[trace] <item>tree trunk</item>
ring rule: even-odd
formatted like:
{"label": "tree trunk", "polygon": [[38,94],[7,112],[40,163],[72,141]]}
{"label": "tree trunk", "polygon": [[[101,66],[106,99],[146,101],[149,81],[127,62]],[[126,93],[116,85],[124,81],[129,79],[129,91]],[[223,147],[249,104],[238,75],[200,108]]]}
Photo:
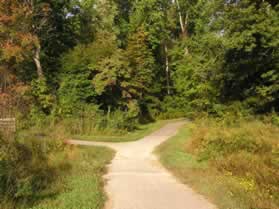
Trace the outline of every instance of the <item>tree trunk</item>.
{"label": "tree trunk", "polygon": [[[179,0],[174,0],[174,1],[176,4],[178,12],[179,19],[181,30],[182,38],[188,38],[189,34],[188,33],[188,17],[189,19],[188,12],[185,16],[185,18],[183,18],[183,16],[181,12],[181,8],[179,2]],[[187,45],[184,50],[184,56],[188,56],[189,55],[189,51]]]}
{"label": "tree trunk", "polygon": [[37,71],[38,78],[41,79],[44,77],[43,69],[42,68],[40,58],[41,47],[39,43],[36,47],[35,52],[33,59],[35,63]]}
{"label": "tree trunk", "polygon": [[183,36],[187,36],[188,34],[187,28],[188,20],[188,15],[186,15],[185,20],[182,19],[184,19],[182,14],[181,12],[181,8],[179,2],[179,0],[175,0],[176,5],[178,10],[179,22],[180,22],[181,32]]}
{"label": "tree trunk", "polygon": [[169,65],[168,50],[168,48],[166,44],[165,45],[165,67],[166,73],[167,89],[167,94],[170,95],[170,78]]}
{"label": "tree trunk", "polygon": [[182,34],[185,34],[185,28],[183,19],[180,6],[179,1],[180,0],[175,0],[178,11],[180,25]]}
{"label": "tree trunk", "polygon": [[107,118],[108,122],[110,120],[111,110],[111,106],[109,105],[108,107]]}

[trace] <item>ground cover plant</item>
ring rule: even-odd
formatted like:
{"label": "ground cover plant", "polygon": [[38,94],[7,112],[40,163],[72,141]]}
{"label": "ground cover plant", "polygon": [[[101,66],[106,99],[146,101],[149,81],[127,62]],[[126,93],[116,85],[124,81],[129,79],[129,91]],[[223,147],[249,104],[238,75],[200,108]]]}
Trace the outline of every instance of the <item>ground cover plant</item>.
{"label": "ground cover plant", "polygon": [[256,208],[268,208],[273,209],[278,208],[279,202],[279,195],[278,150],[279,128],[270,122],[264,122],[253,118],[253,120],[239,120],[232,123],[223,120],[219,121],[215,119],[203,118],[191,124],[187,124],[179,134],[159,147],[157,151],[160,156],[161,162],[185,183],[189,184],[197,191],[204,194],[221,208],[247,209]]}

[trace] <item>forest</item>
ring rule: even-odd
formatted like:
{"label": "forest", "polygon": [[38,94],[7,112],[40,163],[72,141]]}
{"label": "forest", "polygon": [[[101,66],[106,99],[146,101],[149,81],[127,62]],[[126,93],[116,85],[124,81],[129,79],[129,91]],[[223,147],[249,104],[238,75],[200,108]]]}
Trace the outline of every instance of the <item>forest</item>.
{"label": "forest", "polygon": [[[74,178],[68,173],[78,173],[81,165],[72,164],[67,160],[73,158],[97,160],[93,169],[101,191],[102,183],[100,179],[104,171],[103,164],[108,163],[114,154],[107,149],[91,152],[86,149],[76,151],[64,144],[63,140],[76,136],[85,139],[103,136],[109,141],[114,138],[136,133],[123,141],[132,141],[142,137],[141,127],[147,127],[147,133],[160,126],[163,120],[186,118],[193,123],[190,141],[182,142],[187,148],[181,151],[196,155],[199,163],[207,162],[222,176],[230,175],[236,177],[235,182],[241,182],[231,193],[236,193],[243,198],[231,195],[236,202],[241,202],[242,206],[238,206],[227,203],[216,203],[220,208],[259,209],[267,208],[276,209],[279,205],[279,61],[279,0],[0,0],[0,118],[16,118],[16,133],[10,134],[1,129],[0,144],[0,203],[0,207],[5,209],[18,208],[74,208],[102,208],[104,200],[96,195],[97,206],[36,206],[48,192],[57,193],[63,190],[66,183],[62,179]],[[168,162],[163,153],[169,151],[166,144],[161,147],[163,165]],[[182,139],[187,138],[188,133],[183,135]],[[61,176],[54,180],[54,175]],[[249,162],[253,161],[254,168]]]}

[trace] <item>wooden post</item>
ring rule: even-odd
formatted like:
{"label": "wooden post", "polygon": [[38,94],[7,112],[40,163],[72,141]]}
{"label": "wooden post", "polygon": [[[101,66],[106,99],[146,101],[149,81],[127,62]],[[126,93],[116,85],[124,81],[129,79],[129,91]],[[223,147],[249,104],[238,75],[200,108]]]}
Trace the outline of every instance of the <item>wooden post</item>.
{"label": "wooden post", "polygon": [[8,139],[13,139],[15,137],[16,129],[16,119],[14,118],[0,118],[0,131],[3,135],[5,137],[10,138]]}

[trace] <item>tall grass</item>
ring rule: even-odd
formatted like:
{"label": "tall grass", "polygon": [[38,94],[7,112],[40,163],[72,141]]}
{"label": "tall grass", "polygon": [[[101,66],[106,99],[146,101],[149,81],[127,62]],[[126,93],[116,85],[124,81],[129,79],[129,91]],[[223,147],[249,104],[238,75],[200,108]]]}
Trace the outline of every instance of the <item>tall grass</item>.
{"label": "tall grass", "polygon": [[234,117],[221,119],[203,117],[186,126],[179,134],[159,147],[158,151],[161,160],[164,165],[171,170],[184,182],[191,185],[197,191],[205,195],[216,204],[221,209],[279,209],[279,127],[275,125],[272,118],[267,117],[263,120],[259,120],[254,118],[246,119]]}
{"label": "tall grass", "polygon": [[109,163],[113,156],[113,151],[105,148],[81,148],[63,144],[63,139],[68,138],[67,134],[67,130],[63,123],[59,123],[55,128],[51,126],[43,129],[37,127],[20,132],[15,141],[10,141],[0,138],[0,209],[28,209],[32,208],[45,209],[49,208],[64,209],[91,208],[102,209],[106,198],[103,189],[103,183],[102,175],[104,174],[106,164]]}
{"label": "tall grass", "polygon": [[24,207],[33,203],[37,197],[46,193],[53,193],[59,188],[55,186],[57,182],[57,176],[59,176],[70,167],[65,160],[66,156],[64,151],[65,148],[63,144],[58,143],[55,141],[50,141],[43,143],[31,140],[26,143],[15,141],[8,141],[0,137],[0,203],[1,209],[18,208],[18,206]]}
{"label": "tall grass", "polygon": [[239,182],[239,189],[248,192],[251,198],[250,203],[252,208],[278,208],[279,202],[279,128],[271,123],[265,123],[259,120],[240,120],[229,125],[223,121],[217,121],[210,119],[204,119],[197,122],[192,129],[192,136],[190,141],[187,145],[187,151],[196,155],[199,161],[207,161],[221,173],[232,176]]}
{"label": "tall grass", "polygon": [[116,111],[109,113],[105,113],[97,109],[88,108],[84,110],[78,110],[75,114],[67,115],[61,115],[54,113],[48,116],[39,112],[33,112],[30,116],[19,121],[20,127],[19,126],[20,134],[25,133],[25,135],[32,135],[43,136],[55,133],[59,139],[60,138],[76,135],[121,135],[132,131],[136,129],[138,125],[138,120],[135,118],[131,118],[126,112]]}

